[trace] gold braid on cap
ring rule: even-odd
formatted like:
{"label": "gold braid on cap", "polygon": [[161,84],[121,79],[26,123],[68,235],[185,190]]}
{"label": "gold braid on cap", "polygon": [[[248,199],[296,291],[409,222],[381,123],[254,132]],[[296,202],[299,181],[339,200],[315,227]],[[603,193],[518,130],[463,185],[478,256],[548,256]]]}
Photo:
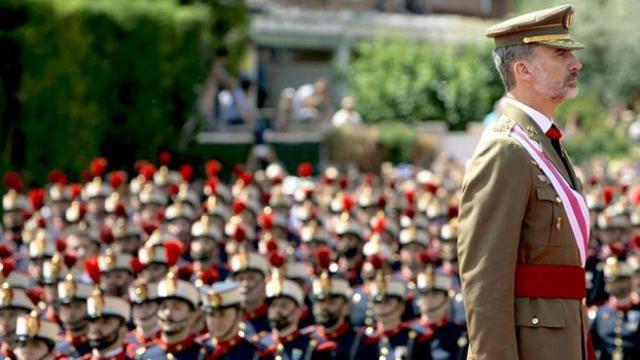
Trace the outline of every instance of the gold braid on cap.
{"label": "gold braid on cap", "polygon": [[26,328],[27,336],[32,338],[37,336],[40,328],[40,321],[38,313],[36,310],[32,310],[26,320]]}
{"label": "gold braid on cap", "polygon": [[2,307],[6,307],[10,306],[13,299],[13,290],[7,282],[4,282],[1,287],[0,290],[0,306]]}
{"label": "gold braid on cap", "polygon": [[104,310],[105,305],[103,295],[102,297],[102,292],[97,285],[92,294],[89,298],[87,302],[87,313],[91,316],[96,317],[100,317]]}

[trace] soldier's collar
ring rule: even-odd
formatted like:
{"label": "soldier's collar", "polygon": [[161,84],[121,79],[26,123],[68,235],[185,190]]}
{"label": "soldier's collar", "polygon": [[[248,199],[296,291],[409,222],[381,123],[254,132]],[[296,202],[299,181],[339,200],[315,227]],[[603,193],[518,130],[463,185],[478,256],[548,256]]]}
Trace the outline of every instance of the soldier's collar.
{"label": "soldier's collar", "polygon": [[262,317],[266,315],[268,311],[268,304],[264,303],[251,312],[247,311],[245,317],[249,320],[253,320]]}
{"label": "soldier's collar", "polygon": [[331,340],[334,340],[340,337],[346,333],[350,328],[350,324],[346,321],[342,321],[344,322],[337,328],[334,331],[325,333],[325,336]]}
{"label": "soldier's collar", "polygon": [[300,332],[299,329],[297,329],[290,334],[284,337],[278,339],[279,342],[284,345],[296,339],[300,336]]}
{"label": "soldier's collar", "polygon": [[195,342],[195,338],[196,338],[195,334],[191,334],[185,339],[177,343],[169,344],[161,337],[158,343],[159,345],[165,352],[174,354],[185,350],[191,347]]}
{"label": "soldier's collar", "polygon": [[235,336],[228,340],[219,342],[217,339],[213,338],[212,340],[212,344],[213,344],[215,348],[215,352],[217,353],[220,351],[227,351],[231,348],[238,344],[242,339],[242,338],[238,332]]}
{"label": "soldier's collar", "polygon": [[405,328],[404,323],[400,322],[399,325],[392,329],[385,329],[381,323],[378,329],[379,333],[387,337],[392,337],[396,335],[402,331]]}
{"label": "soldier's collar", "polygon": [[123,346],[122,346],[117,349],[116,349],[109,353],[104,356],[101,356],[96,349],[92,350],[91,355],[91,360],[125,360],[126,358],[126,352]]}
{"label": "soldier's collar", "polygon": [[82,334],[83,335],[73,336],[70,331],[67,330],[65,333],[65,340],[71,345],[75,347],[77,347],[80,345],[87,343],[88,340],[86,335]]}

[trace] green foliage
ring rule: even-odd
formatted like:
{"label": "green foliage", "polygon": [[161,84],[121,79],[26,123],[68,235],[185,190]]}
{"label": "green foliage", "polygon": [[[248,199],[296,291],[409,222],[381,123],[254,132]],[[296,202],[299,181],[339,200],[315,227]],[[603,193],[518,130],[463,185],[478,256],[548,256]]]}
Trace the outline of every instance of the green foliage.
{"label": "green foliage", "polygon": [[[182,126],[193,111],[196,96],[195,85],[204,81],[207,71],[206,63],[215,48],[222,42],[238,47],[241,36],[226,36],[235,31],[234,23],[241,28],[246,27],[246,17],[241,8],[235,7],[235,12],[218,13],[212,22],[213,9],[206,4],[181,4],[176,0],[10,0],[0,6],[0,11],[22,9],[28,14],[28,21],[17,29],[0,34],[19,43],[22,73],[19,93],[21,116],[17,121],[20,131],[25,134],[24,161],[24,172],[27,179],[42,182],[51,168],[57,167],[76,177],[96,155],[105,155],[113,167],[129,168],[137,158],[154,158],[160,147],[177,151]],[[224,31],[217,32],[213,24],[223,24]]]}
{"label": "green foliage", "polygon": [[451,46],[419,44],[404,40],[382,38],[362,43],[357,49],[357,55],[346,72],[346,77],[351,90],[358,100],[358,107],[366,121],[375,123],[383,121],[394,120],[409,122],[438,119],[447,121],[451,128],[456,129],[464,128],[466,122],[480,119],[491,110],[494,102],[502,94],[502,86],[491,62],[490,48],[486,47],[466,46]]}

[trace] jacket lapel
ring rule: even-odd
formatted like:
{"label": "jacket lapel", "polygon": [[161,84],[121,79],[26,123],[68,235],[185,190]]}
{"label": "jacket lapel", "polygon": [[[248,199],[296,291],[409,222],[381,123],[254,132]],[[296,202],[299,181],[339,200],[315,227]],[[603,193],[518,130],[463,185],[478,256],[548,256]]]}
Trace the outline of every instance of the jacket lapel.
{"label": "jacket lapel", "polygon": [[553,147],[550,138],[544,134],[535,121],[524,112],[513,105],[507,104],[503,109],[503,114],[510,118],[524,130],[531,139],[541,145],[543,153],[553,164],[570,186],[575,189],[573,184],[577,184],[572,176]]}

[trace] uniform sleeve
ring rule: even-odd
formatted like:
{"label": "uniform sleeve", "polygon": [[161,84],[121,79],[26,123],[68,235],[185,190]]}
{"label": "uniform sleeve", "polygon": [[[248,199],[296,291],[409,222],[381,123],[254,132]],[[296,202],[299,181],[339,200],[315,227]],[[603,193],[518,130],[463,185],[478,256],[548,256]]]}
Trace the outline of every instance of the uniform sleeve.
{"label": "uniform sleeve", "polygon": [[489,138],[481,143],[467,169],[463,186],[460,210],[458,249],[460,273],[462,282],[463,297],[467,314],[469,342],[469,359],[487,360],[494,359],[518,359],[518,354],[514,313],[514,283],[517,254],[521,228],[529,197],[531,184],[529,156],[521,146],[511,139],[503,138]]}

